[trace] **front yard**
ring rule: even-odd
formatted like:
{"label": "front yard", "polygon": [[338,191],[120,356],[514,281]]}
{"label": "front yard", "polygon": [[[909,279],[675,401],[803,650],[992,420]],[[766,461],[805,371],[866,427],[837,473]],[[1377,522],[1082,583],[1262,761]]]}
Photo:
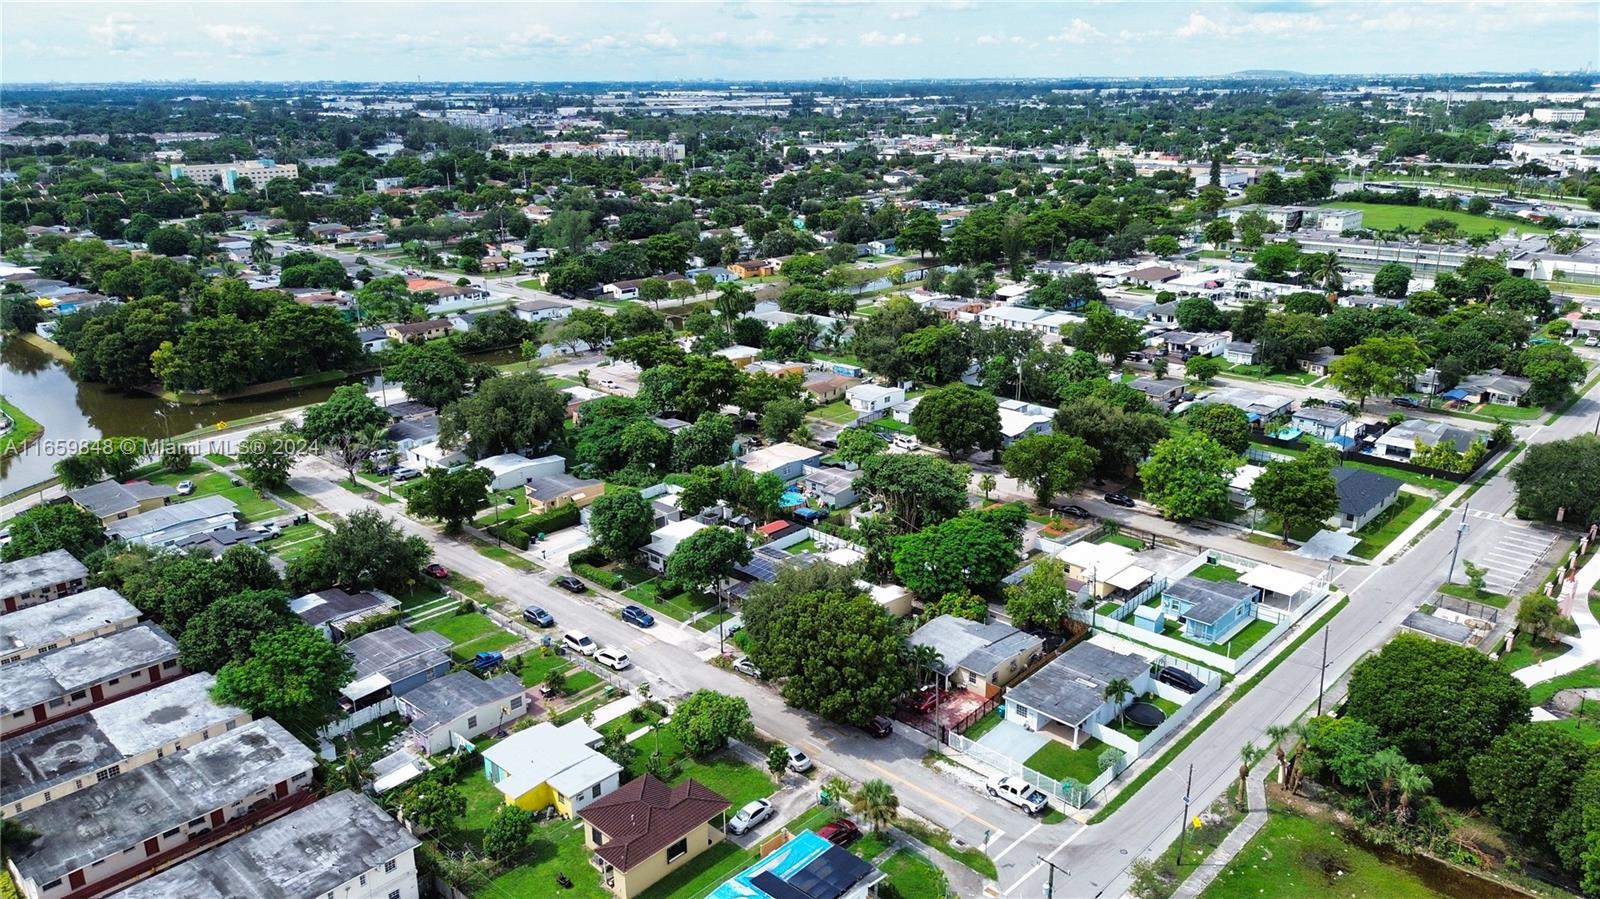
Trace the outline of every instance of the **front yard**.
{"label": "front yard", "polygon": [[1418,520],[1433,504],[1432,500],[1415,494],[1401,491],[1396,502],[1366,525],[1353,533],[1361,542],[1351,552],[1362,559],[1373,559],[1397,537]]}
{"label": "front yard", "polygon": [[519,637],[502,629],[494,621],[479,613],[473,612],[464,614],[446,614],[426,619],[412,626],[414,630],[436,632],[452,642],[451,655],[462,661],[470,659],[480,651],[502,651],[516,644]]}
{"label": "front yard", "polygon": [[229,475],[213,471],[202,473],[204,467],[196,465],[188,472],[179,473],[163,472],[149,476],[148,481],[153,484],[176,487],[179,482],[190,479],[194,484],[194,491],[188,496],[173,497],[174,502],[186,501],[209,495],[219,495],[235,503],[243,517],[252,522],[275,518],[286,514],[283,509],[269,499],[259,494],[250,485],[233,486]]}
{"label": "front yard", "polygon": [[691,591],[678,592],[665,596],[660,594],[661,578],[654,578],[641,583],[625,591],[623,595],[632,602],[679,621],[686,621],[697,613],[709,611],[718,607],[714,596]]}
{"label": "front yard", "polygon": [[1074,750],[1058,740],[1052,739],[1041,747],[1024,762],[1025,766],[1057,781],[1069,779],[1086,785],[1100,775],[1099,755],[1108,747],[1098,739],[1090,738],[1081,748]]}
{"label": "front yard", "polygon": [[1214,582],[1238,581],[1242,573],[1232,568],[1221,564],[1206,562],[1193,571],[1190,576]]}

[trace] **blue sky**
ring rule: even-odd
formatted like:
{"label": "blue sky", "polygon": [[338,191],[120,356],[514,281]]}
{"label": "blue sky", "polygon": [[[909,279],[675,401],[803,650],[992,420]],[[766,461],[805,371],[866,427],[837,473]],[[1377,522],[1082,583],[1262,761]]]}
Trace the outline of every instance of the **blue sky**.
{"label": "blue sky", "polygon": [[703,3],[588,2],[573,3],[213,2],[201,3],[4,2],[0,47],[0,81],[261,80],[613,80],[691,78],[938,77],[1204,75],[1265,68],[1322,73],[1566,70],[1595,65],[1600,46],[1600,14],[1592,0],[1474,0],[1470,2],[1137,2],[995,3],[961,0],[917,2]]}

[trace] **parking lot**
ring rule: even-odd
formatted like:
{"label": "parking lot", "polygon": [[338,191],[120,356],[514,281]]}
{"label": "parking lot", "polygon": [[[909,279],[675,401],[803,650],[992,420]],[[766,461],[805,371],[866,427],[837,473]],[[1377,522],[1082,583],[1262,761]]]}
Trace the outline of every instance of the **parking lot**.
{"label": "parking lot", "polygon": [[[1488,569],[1484,585],[1489,591],[1513,597],[1529,586],[1523,582],[1536,567],[1542,568],[1558,560],[1549,557],[1556,540],[1556,535],[1544,531],[1510,524],[1492,513],[1474,511],[1467,514],[1469,536],[1464,539],[1461,558]],[[1464,579],[1463,572],[1458,571],[1458,579]]]}

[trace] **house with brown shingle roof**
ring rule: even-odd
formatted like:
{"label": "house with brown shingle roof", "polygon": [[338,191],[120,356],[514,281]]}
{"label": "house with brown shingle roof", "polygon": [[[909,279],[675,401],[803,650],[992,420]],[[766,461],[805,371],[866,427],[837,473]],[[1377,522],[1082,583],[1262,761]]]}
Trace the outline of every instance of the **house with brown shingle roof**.
{"label": "house with brown shingle roof", "polygon": [[648,773],[589,803],[577,813],[586,824],[585,843],[607,886],[618,899],[632,899],[668,875],[684,867],[725,838],[720,821],[732,804],[724,797],[691,778],[673,787]]}

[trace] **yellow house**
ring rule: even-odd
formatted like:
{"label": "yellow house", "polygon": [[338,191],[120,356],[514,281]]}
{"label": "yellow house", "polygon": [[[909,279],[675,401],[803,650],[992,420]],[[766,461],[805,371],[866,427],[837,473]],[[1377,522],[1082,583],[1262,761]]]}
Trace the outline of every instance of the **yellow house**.
{"label": "yellow house", "polygon": [[1138,564],[1136,555],[1128,548],[1115,543],[1098,544],[1082,541],[1065,547],[1056,557],[1064,564],[1069,579],[1089,586],[1093,596],[1103,599],[1116,595],[1132,594],[1147,586],[1154,577],[1154,573]]}
{"label": "yellow house", "polygon": [[569,818],[586,806],[618,788],[622,768],[598,751],[604,736],[578,720],[561,727],[546,721],[513,734],[482,753],[486,778],[504,795],[506,803],[534,813],[553,806],[559,814]]}
{"label": "yellow house", "polygon": [[525,494],[529,510],[536,514],[541,514],[564,504],[571,503],[581,507],[589,506],[604,493],[605,485],[599,480],[581,478],[564,473],[550,475],[530,477],[525,484]]}
{"label": "yellow house", "polygon": [[586,824],[585,840],[604,882],[617,899],[632,899],[668,875],[683,868],[723,839],[722,819],[732,803],[714,791],[692,779],[672,787],[648,773],[585,807],[579,814]]}

